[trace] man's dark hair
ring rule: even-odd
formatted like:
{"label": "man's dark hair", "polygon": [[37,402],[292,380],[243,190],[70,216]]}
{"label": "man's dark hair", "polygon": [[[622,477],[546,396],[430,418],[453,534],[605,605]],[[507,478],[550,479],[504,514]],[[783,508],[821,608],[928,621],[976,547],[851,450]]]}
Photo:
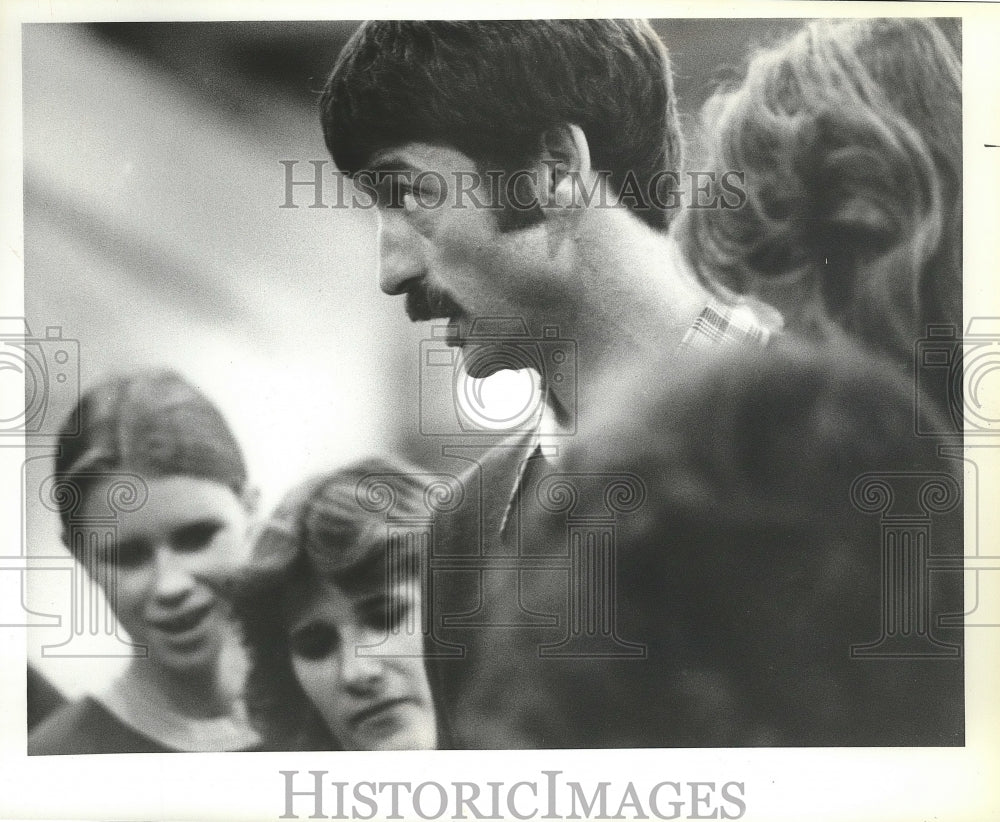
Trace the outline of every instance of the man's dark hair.
{"label": "man's dark hair", "polygon": [[[351,175],[363,171],[375,151],[415,141],[450,146],[470,156],[480,166],[514,173],[539,154],[541,135],[560,124],[577,124],[587,135],[593,169],[608,173],[608,188],[617,195],[628,177],[644,192],[664,178],[658,171],[679,171],[682,147],[667,49],[646,21],[587,20],[534,20],[526,21],[370,21],[361,26],[342,50],[321,98],[321,115],[326,144],[338,168]],[[633,203],[637,216],[657,229],[666,227],[671,213],[653,206],[655,201]]]}

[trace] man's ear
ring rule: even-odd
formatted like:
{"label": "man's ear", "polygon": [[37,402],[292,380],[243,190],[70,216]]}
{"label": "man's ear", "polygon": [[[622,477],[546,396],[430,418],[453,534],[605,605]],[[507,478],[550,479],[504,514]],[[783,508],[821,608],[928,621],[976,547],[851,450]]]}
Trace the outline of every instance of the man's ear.
{"label": "man's ear", "polygon": [[578,200],[582,189],[590,190],[595,177],[591,164],[589,145],[586,135],[578,125],[566,123],[556,126],[546,131],[542,136],[541,144],[539,188],[543,201],[563,208],[582,205]]}

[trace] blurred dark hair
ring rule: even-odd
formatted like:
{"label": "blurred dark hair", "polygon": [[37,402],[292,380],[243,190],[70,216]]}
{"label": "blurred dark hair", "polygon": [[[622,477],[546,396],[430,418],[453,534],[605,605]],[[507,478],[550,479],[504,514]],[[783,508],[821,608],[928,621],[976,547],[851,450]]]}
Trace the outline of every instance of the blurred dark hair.
{"label": "blurred dark hair", "polygon": [[[338,168],[351,175],[363,170],[375,151],[415,141],[450,146],[468,155],[482,171],[495,168],[512,174],[539,156],[541,136],[552,127],[575,123],[586,133],[594,169],[609,172],[609,189],[617,195],[629,173],[645,192],[658,171],[680,171],[682,146],[667,50],[647,22],[628,20],[522,20],[518,21],[367,21],[351,38],[339,56],[321,99],[321,117],[326,144]],[[664,228],[672,216],[668,211],[636,203],[636,215],[655,228]]]}
{"label": "blurred dark hair", "polygon": [[[425,488],[418,469],[404,462],[372,457],[308,480],[291,491],[277,507],[256,538],[250,562],[237,579],[226,582],[251,660],[245,695],[250,716],[260,730],[269,749],[306,750],[339,748],[339,742],[331,737],[322,718],[297,681],[292,666],[288,634],[291,602],[301,597],[305,586],[326,579],[349,591],[375,591],[385,586],[388,552],[386,512],[391,508],[393,517],[419,516],[425,509],[423,503]],[[401,541],[398,570],[415,573],[418,565],[410,559],[415,545]]]}
{"label": "blurred dark hair", "polygon": [[832,321],[856,338],[898,360],[911,360],[914,343],[927,333],[928,324],[962,325],[962,110],[961,63],[953,43],[960,41],[960,21],[889,18],[814,22],[782,44],[754,55],[742,84],[717,93],[704,105],[703,116],[713,168],[745,172],[746,203],[735,209],[687,209],[677,224],[686,254],[706,284],[772,299],[796,291],[798,306],[787,319],[790,327],[816,334]]}
{"label": "blurred dark hair", "polygon": [[[557,471],[569,475],[634,475],[645,484],[646,503],[616,520],[617,636],[646,645],[647,659],[540,659],[537,630],[495,628],[478,636],[474,673],[455,720],[456,731],[474,746],[580,747],[963,744],[963,659],[851,659],[850,647],[879,639],[883,575],[879,520],[852,505],[852,483],[865,472],[931,470],[954,492],[961,488],[953,468],[935,456],[934,445],[912,435],[912,388],[889,366],[851,347],[812,350],[780,344],[773,349],[723,361],[662,381],[653,391],[624,387],[630,397],[640,397],[624,423],[617,408],[585,434]],[[962,554],[961,507],[934,520],[934,553]],[[567,545],[567,521],[535,512],[524,530],[543,546]],[[539,580],[532,610],[565,614],[566,581]],[[938,605],[962,613],[961,579],[936,587]],[[602,499],[581,497],[575,512],[604,511]],[[492,617],[491,622],[513,624],[518,602],[510,600],[511,613]]]}
{"label": "blurred dark hair", "polygon": [[[59,435],[59,451],[55,459],[56,482],[74,484],[80,499],[102,473],[131,470],[147,477],[188,476],[217,481],[231,488],[235,494],[242,495],[247,482],[247,471],[240,446],[218,409],[205,395],[176,372],[168,369],[150,369],[111,377],[93,386],[84,393]],[[70,508],[65,505],[61,511],[64,528]],[[79,417],[79,432],[74,422]]]}

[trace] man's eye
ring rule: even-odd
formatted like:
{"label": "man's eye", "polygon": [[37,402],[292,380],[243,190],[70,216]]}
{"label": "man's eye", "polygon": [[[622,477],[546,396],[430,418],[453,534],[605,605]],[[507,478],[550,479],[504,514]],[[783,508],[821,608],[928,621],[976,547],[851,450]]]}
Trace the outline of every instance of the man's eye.
{"label": "man's eye", "polygon": [[220,522],[204,522],[190,525],[175,530],[172,535],[172,546],[179,551],[197,551],[209,545],[223,526]]}
{"label": "man's eye", "polygon": [[310,660],[317,660],[327,657],[337,649],[339,642],[336,630],[327,625],[310,625],[293,632],[290,639],[291,655]]}
{"label": "man's eye", "polygon": [[116,560],[116,564],[121,567],[135,567],[143,564],[152,558],[152,548],[150,543],[144,540],[123,540],[118,542],[117,549],[109,559]]}
{"label": "man's eye", "polygon": [[412,200],[414,193],[413,186],[398,174],[388,174],[380,179],[375,187],[378,207],[386,209],[404,209],[404,199]]}

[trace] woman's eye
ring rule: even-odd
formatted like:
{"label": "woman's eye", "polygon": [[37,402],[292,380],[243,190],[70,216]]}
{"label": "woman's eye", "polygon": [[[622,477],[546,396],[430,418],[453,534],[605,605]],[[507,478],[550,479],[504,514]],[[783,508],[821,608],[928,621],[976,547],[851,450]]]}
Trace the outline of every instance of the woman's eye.
{"label": "woman's eye", "polygon": [[148,561],[152,555],[152,548],[150,543],[144,540],[120,540],[116,546],[117,550],[112,553],[110,558],[120,567],[136,567]]}
{"label": "woman's eye", "polygon": [[333,653],[338,646],[338,639],[337,632],[331,626],[323,625],[311,625],[293,632],[290,643],[291,651],[294,656],[309,660],[318,660],[326,657]]}
{"label": "woman's eye", "polygon": [[387,617],[387,626],[389,630],[392,630],[402,623],[409,615],[413,604],[410,600],[403,598],[394,598],[389,600],[389,607]]}
{"label": "woman's eye", "polygon": [[197,551],[209,545],[223,526],[220,522],[199,522],[177,529],[172,535],[172,546],[179,551]]}
{"label": "woman's eye", "polygon": [[381,632],[388,632],[399,626],[407,616],[412,608],[412,604],[407,598],[393,597],[384,599],[364,612],[363,619],[366,626]]}

